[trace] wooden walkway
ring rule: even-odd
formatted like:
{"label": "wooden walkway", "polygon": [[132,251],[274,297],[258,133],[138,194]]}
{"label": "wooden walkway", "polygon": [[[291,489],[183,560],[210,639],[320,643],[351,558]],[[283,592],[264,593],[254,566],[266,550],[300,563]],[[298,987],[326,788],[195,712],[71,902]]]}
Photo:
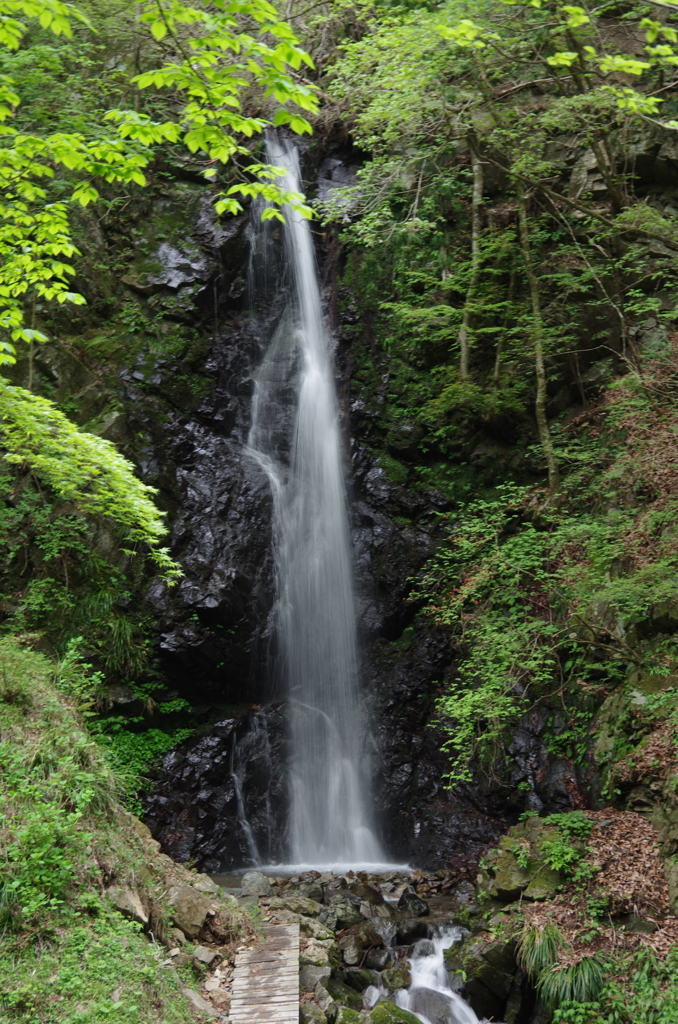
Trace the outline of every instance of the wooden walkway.
{"label": "wooden walkway", "polygon": [[229,1024],[299,1024],[299,925],[295,924],[268,925],[264,930],[264,940],[258,948],[239,953],[236,957],[229,1017]]}

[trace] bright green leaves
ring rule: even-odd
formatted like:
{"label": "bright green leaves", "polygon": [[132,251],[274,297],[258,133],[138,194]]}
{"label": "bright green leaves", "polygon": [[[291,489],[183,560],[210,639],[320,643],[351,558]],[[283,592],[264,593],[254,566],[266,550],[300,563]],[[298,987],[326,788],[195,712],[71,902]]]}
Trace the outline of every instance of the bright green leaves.
{"label": "bright green leaves", "polygon": [[481,49],[486,47],[488,40],[497,40],[501,37],[495,33],[489,32],[469,19],[464,19],[453,27],[440,25],[438,31],[443,39],[463,48]]}
{"label": "bright green leaves", "polygon": [[[628,87],[618,88],[610,86],[605,87],[615,98],[618,109],[633,115],[654,116],[659,112],[659,104],[663,102],[662,98],[649,96]],[[674,127],[675,123],[667,122],[664,127]]]}
{"label": "bright green leaves", "polygon": [[260,179],[256,182],[245,182],[234,185],[226,192],[218,195],[215,207],[219,215],[225,212],[236,213],[242,209],[240,204],[233,196],[238,195],[249,198],[261,198],[268,204],[262,211],[261,216],[262,221],[276,219],[284,222],[284,216],[279,207],[283,204],[306,219],[311,219],[314,215],[313,209],[305,203],[303,194],[287,190],[278,185],[277,179],[284,178],[287,172],[284,168],[263,164],[252,164],[247,169]]}
{"label": "bright green leaves", "polygon": [[640,23],[640,28],[645,29],[646,37],[648,43],[654,43],[658,38],[662,37],[670,43],[678,43],[678,31],[670,26],[652,20],[648,18],[643,18]]}
{"label": "bright green leaves", "polygon": [[118,126],[119,135],[124,139],[131,139],[140,143],[144,146],[158,145],[166,141],[173,143],[178,142],[181,136],[181,127],[175,122],[166,122],[162,123],[154,122],[148,115],[129,110],[114,110],[106,112],[105,120],[115,122]]}
{"label": "bright green leaves", "polygon": [[603,75],[624,73],[636,76],[642,75],[644,71],[652,66],[649,62],[618,55],[608,55],[606,54],[601,56],[598,62],[600,70]]}
{"label": "bright green leaves", "polygon": [[588,24],[590,24],[590,19],[583,8],[577,6],[565,5],[560,8],[560,12],[565,16],[565,22],[568,29],[576,29]]}
{"label": "bright green leaves", "polygon": [[578,54],[573,51],[562,51],[546,58],[547,63],[552,67],[564,67],[569,68],[578,60]]}
{"label": "bright green leaves", "polygon": [[291,130],[297,134],[312,133],[312,127],[306,119],[299,115],[283,109],[277,111],[273,119],[274,126],[278,127],[284,125],[289,126]]}
{"label": "bright green leaves", "polygon": [[[44,336],[28,332],[23,323],[23,301],[30,292],[35,297],[80,303],[84,301],[68,288],[67,279],[75,270],[61,259],[79,255],[69,239],[67,211],[63,202],[46,206],[47,193],[36,181],[54,176],[54,165],[60,165],[76,177],[70,201],[84,207],[100,198],[96,180],[143,187],[146,183],[144,170],[151,157],[150,146],[180,143],[205,162],[204,177],[215,178],[217,167],[239,154],[249,164],[250,154],[243,141],[260,134],[269,125],[284,125],[297,134],[310,133],[311,127],[303,113],[317,112],[316,91],[295,74],[303,65],[312,66],[311,58],[300,46],[290,26],[279,20],[275,8],[264,0],[229,0],[209,5],[185,3],[180,0],[154,0],[143,5],[139,19],[156,41],[169,40],[175,59],[135,78],[139,88],[171,91],[181,99],[177,120],[161,122],[135,110],[112,110],[106,116],[118,135],[89,139],[80,134],[56,133],[46,137],[22,135],[5,126],[0,132],[12,142],[0,150],[0,324],[14,341],[44,340]],[[53,33],[71,35],[68,18],[90,24],[73,6],[54,0],[0,0],[0,43],[16,50],[27,27],[17,17],[33,18]],[[247,197],[259,195],[270,203],[287,204],[305,216],[310,214],[301,197],[284,192],[273,179],[259,176],[259,180],[239,185],[217,198],[217,212],[234,214],[243,209],[232,193]],[[246,115],[241,109],[242,91],[254,87],[274,105],[271,117]],[[11,116],[20,99],[9,76],[0,78],[0,123]],[[0,365],[14,359],[13,344],[4,337],[0,347]]]}
{"label": "bright green leaves", "polygon": [[51,30],[55,35],[72,36],[71,21],[76,20],[89,25],[89,19],[73,5],[56,0],[0,0],[0,45],[17,50],[26,31],[26,25],[17,19],[21,17],[37,20],[42,28]]}
{"label": "bright green leaves", "polygon": [[[176,123],[157,124],[133,111],[113,111],[107,116],[117,121],[121,135],[147,145],[181,141],[191,153],[205,158],[204,176],[209,179],[216,176],[218,164],[224,164],[237,155],[250,156],[242,141],[261,134],[267,126],[286,126],[297,134],[311,133],[311,125],[300,112],[317,113],[318,103],[315,89],[291,74],[303,65],[313,67],[311,58],[300,46],[290,26],[279,20],[275,8],[263,0],[228,0],[205,7],[176,0],[163,0],[145,4],[139,19],[157,40],[171,39],[177,57],[173,61],[136,77],[135,82],[140,89],[170,90],[182,97],[183,105]],[[274,184],[259,181],[236,186],[225,196],[218,196],[216,212],[235,214],[242,208],[232,195],[259,196],[271,202],[309,211],[307,206]],[[279,104],[272,117],[250,116],[241,110],[241,93],[254,85],[266,99]],[[253,24],[258,30],[256,35],[250,32]],[[249,173],[258,173],[248,164]]]}
{"label": "bright green leaves", "polygon": [[159,547],[159,540],[166,532],[162,515],[151,500],[156,491],[138,480],[131,465],[109,441],[81,431],[48,401],[0,379],[0,439],[8,462],[28,467],[63,499],[72,502],[79,510],[95,516],[110,517],[123,529],[128,544],[149,546],[151,558],[169,580],[182,574],[164,548]]}
{"label": "bright green leaves", "polygon": [[[138,88],[173,89],[186,98],[180,119],[183,140],[192,153],[205,152],[210,160],[225,162],[238,152],[238,136],[251,137],[262,132],[268,124],[285,124],[298,134],[311,131],[308,121],[293,109],[286,109],[288,104],[310,113],[318,112],[315,90],[289,74],[290,69],[297,72],[303,64],[313,67],[311,57],[299,46],[291,27],[279,21],[274,7],[262,0],[226,0],[207,9],[177,0],[162,0],[144,5],[140,20],[158,40],[171,37],[180,56],[174,61],[135,78]],[[253,84],[282,107],[274,112],[273,121],[240,113],[240,95]],[[244,19],[254,22],[259,31],[256,36],[246,31]]]}
{"label": "bright green leaves", "polygon": [[0,123],[5,121],[8,117],[12,116],[14,109],[20,102],[20,98],[14,87],[12,79],[8,76],[4,75],[0,77]]}
{"label": "bright green leaves", "polygon": [[[0,148],[0,325],[14,342],[47,339],[41,333],[27,330],[24,323],[23,300],[31,292],[35,298],[83,304],[85,300],[69,288],[67,281],[76,272],[68,260],[80,253],[71,241],[67,202],[47,203],[45,189],[36,183],[35,178],[52,178],[54,163],[86,175],[86,179],[74,183],[71,201],[83,207],[98,199],[99,193],[90,178],[102,178],[108,182],[146,184],[142,170],[151,156],[138,146],[131,147],[121,139],[87,141],[82,135],[58,133],[44,138],[17,134],[11,134],[11,146]],[[0,349],[0,365],[15,362],[14,346],[5,338]]]}

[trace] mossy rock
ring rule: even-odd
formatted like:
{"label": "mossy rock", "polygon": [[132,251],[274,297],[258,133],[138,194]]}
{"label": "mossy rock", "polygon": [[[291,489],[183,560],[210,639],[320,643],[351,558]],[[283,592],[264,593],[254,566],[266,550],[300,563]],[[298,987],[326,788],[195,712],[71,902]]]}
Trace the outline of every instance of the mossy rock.
{"label": "mossy rock", "polygon": [[515,900],[520,896],[532,900],[548,899],[555,895],[565,879],[542,861],[541,854],[544,842],[557,840],[558,834],[556,830],[545,827],[540,819],[531,817],[510,828],[507,834],[501,837],[497,848],[489,851],[484,857],[478,883],[490,896],[503,900]]}
{"label": "mossy rock", "polygon": [[372,1010],[369,1017],[370,1024],[421,1024],[420,1018],[409,1012],[398,1007],[393,1003],[389,1001],[381,1001]]}
{"label": "mossy rock", "polygon": [[393,991],[409,987],[411,983],[411,974],[408,961],[399,961],[396,965],[386,970],[382,971],[381,978],[383,983],[388,990]]}
{"label": "mossy rock", "polygon": [[369,1017],[367,1013],[358,1011],[344,1007],[340,1007],[335,1018],[334,1024],[367,1024]]}
{"label": "mossy rock", "polygon": [[500,1018],[513,985],[516,968],[515,953],[516,941],[513,936],[505,940],[493,938],[488,932],[460,944],[456,944],[444,952],[445,967],[452,974],[461,974],[464,979],[464,988],[471,1006],[480,1017]]}
{"label": "mossy rock", "polygon": [[312,1002],[310,1003],[302,1003],[300,1006],[299,1018],[300,1024],[327,1024],[327,1018],[319,1006]]}
{"label": "mossy rock", "polygon": [[338,1003],[342,1005],[358,1011],[362,1010],[363,1006],[362,996],[354,989],[350,987],[341,979],[335,976],[332,976],[325,981],[325,987],[334,1000]]}
{"label": "mossy rock", "polygon": [[357,991],[362,993],[368,986],[378,984],[380,977],[376,971],[358,967],[349,967],[343,971],[344,979],[349,986]]}
{"label": "mossy rock", "polygon": [[630,709],[630,695],[625,689],[621,689],[605,700],[598,712],[595,722],[595,736],[593,744],[593,760],[598,767],[603,767],[624,754],[625,738],[623,723],[627,719]]}

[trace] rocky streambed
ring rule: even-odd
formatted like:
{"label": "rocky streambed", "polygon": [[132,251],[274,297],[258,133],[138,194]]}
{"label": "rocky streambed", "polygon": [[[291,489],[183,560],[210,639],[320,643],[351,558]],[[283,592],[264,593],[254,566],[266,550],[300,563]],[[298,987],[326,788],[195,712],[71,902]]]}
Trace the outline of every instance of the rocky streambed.
{"label": "rocky streambed", "polygon": [[[270,877],[254,870],[243,875],[238,889],[235,876],[216,876],[216,881],[229,884],[227,890],[244,902],[256,902],[267,920],[299,923],[301,939],[300,970],[300,1024],[420,1024],[423,1018],[434,1024],[474,1024],[476,1018],[515,1022],[528,1021],[534,998],[515,963],[515,941],[489,940],[487,919],[493,908],[479,902],[474,885],[447,870],[426,873],[419,871],[392,871],[379,875],[358,871],[341,875],[309,871],[293,877]],[[472,953],[474,969],[466,972],[461,965]]]}

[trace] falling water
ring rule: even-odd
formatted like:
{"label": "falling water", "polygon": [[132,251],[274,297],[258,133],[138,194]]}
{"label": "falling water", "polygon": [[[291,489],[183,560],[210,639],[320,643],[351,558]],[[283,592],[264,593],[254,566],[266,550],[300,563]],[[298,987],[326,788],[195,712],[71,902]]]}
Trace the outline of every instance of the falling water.
{"label": "falling water", "polygon": [[[277,612],[281,662],[290,694],[292,750],[290,808],[291,857],[295,863],[312,865],[377,863],[385,859],[368,823],[371,807],[368,771],[362,752],[362,727],[357,691],[357,660],[350,543],[337,404],[328,335],[324,325],[310,227],[302,217],[286,207],[285,246],[290,283],[286,308],[256,376],[249,450],[268,474],[274,499],[274,533],[277,579]],[[268,141],[268,162],[287,170],[281,186],[299,192],[298,153],[289,142]]]}
{"label": "falling water", "polygon": [[463,929],[452,925],[441,926],[435,938],[417,942],[410,957],[411,983],[409,990],[399,990],[394,997],[399,1006],[415,1014],[425,1024],[478,1024],[478,1017],[472,1009],[451,986],[451,980],[444,963],[444,951],[462,939]]}
{"label": "falling water", "polygon": [[391,995],[383,985],[369,985],[364,993],[364,1004],[371,1009],[380,1001],[392,999],[398,1006],[416,1016],[424,1024],[481,1024],[473,1009],[459,994],[454,985],[453,979],[446,969],[444,957],[445,951],[463,939],[466,929],[450,924],[439,925],[432,939],[420,939],[410,950],[411,983],[409,989],[400,989]]}

